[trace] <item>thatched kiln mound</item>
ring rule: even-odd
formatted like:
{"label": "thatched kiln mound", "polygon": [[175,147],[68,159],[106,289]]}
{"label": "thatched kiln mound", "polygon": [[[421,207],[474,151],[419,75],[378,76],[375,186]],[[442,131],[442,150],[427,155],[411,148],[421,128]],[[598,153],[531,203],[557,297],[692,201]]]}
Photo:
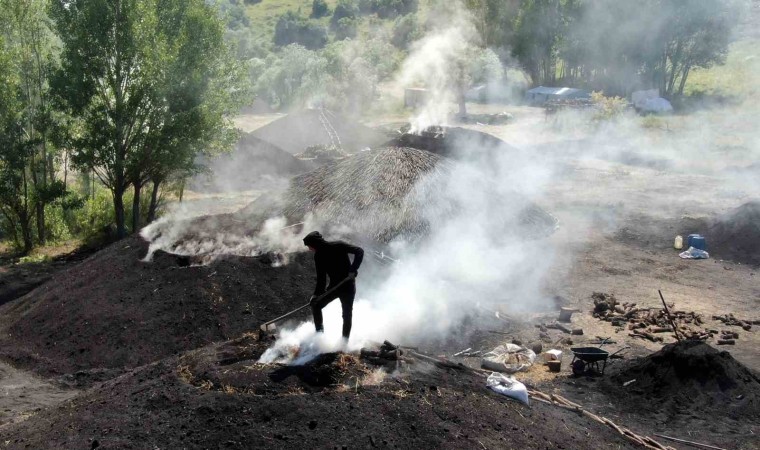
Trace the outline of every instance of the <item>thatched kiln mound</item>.
{"label": "thatched kiln mound", "polygon": [[140,261],[147,251],[148,243],[135,236],[113,244],[78,264],[55,274],[51,280],[22,297],[0,307],[0,356],[45,375],[75,374],[70,382],[83,384],[162,358],[216,341],[223,340],[257,328],[259,324],[302,305],[313,289],[313,258],[305,253],[288,255],[289,263],[278,268],[266,254],[259,257],[226,257],[205,266],[183,267],[182,260],[160,251],[151,263]]}
{"label": "thatched kiln mound", "polygon": [[298,154],[313,146],[337,146],[349,153],[354,153],[368,147],[372,148],[388,140],[387,136],[346,117],[323,109],[306,109],[290,114],[252,132],[253,136],[271,143],[292,154]]}
{"label": "thatched kiln mound", "polygon": [[715,219],[709,227],[706,235],[710,252],[712,256],[752,265],[760,266],[760,201],[753,201],[744,204],[722,216]]}
{"label": "thatched kiln mound", "polygon": [[[287,218],[289,223],[298,223],[311,214],[319,222],[336,229],[348,229],[360,239],[386,243],[400,236],[414,240],[430,231],[431,222],[454,216],[463,209],[462,199],[447,198],[446,191],[451,191],[451,176],[458,166],[448,159],[427,151],[410,148],[387,147],[365,152],[334,162],[292,179],[289,189],[275,200],[270,195],[257,200],[238,213],[241,221],[267,209],[271,215],[281,215]],[[501,194],[486,192],[483,196],[488,198],[492,209],[488,215],[488,225],[494,231],[526,237],[543,237],[552,233],[556,227],[556,219],[531,202],[516,194]],[[484,189],[496,188],[484,183]]]}
{"label": "thatched kiln mound", "polygon": [[241,191],[270,186],[274,183],[311,170],[317,166],[314,162],[299,159],[275,145],[256,137],[249,133],[244,133],[232,152],[206,161],[200,162],[209,168],[208,173],[197,176],[190,182],[189,189],[198,192],[218,192]]}

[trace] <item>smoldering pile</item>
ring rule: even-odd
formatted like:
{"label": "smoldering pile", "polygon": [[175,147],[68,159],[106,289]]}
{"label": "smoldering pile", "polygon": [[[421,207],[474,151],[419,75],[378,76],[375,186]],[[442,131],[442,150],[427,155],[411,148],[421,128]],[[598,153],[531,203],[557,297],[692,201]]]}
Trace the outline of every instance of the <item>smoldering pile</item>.
{"label": "smoldering pile", "polygon": [[[682,414],[684,410],[690,412],[707,411],[715,414],[746,415],[756,417],[760,409],[760,376],[734,359],[729,352],[721,352],[700,341],[689,340],[664,346],[661,350],[651,355],[624,364],[609,380],[615,385],[608,386],[617,396],[624,395],[641,398],[634,404],[670,414]],[[629,387],[621,392],[619,386],[633,380]]]}
{"label": "smoldering pile", "polygon": [[[292,178],[288,190],[266,194],[233,215],[223,218],[224,233],[220,234],[218,228],[206,229],[203,224],[218,224],[221,220],[197,219],[184,225],[179,232],[166,229],[160,234],[167,237],[164,250],[176,249],[187,253],[196,248],[208,250],[208,245],[197,245],[201,241],[213,244],[221,239],[233,243],[224,247],[247,254],[254,254],[273,250],[269,248],[251,248],[276,241],[276,237],[301,231],[298,225],[305,222],[319,227],[328,234],[349,237],[365,243],[386,244],[400,237],[411,242],[428,234],[431,223],[455,215],[468,206],[466,198],[450,199],[444,193],[458,187],[451,186],[453,173],[461,169],[462,164],[428,151],[403,147],[386,147],[354,154]],[[473,178],[482,184],[483,197],[489,200],[480,208],[486,211],[486,222],[478,226],[487,226],[493,235],[515,235],[527,238],[545,237],[556,229],[557,222],[555,218],[519,194],[502,190],[494,183],[478,176]],[[265,233],[268,239],[260,239]]]}
{"label": "smoldering pile", "polygon": [[714,220],[707,231],[706,235],[710,244],[710,252],[714,256],[742,263],[760,266],[760,201],[750,201]]}

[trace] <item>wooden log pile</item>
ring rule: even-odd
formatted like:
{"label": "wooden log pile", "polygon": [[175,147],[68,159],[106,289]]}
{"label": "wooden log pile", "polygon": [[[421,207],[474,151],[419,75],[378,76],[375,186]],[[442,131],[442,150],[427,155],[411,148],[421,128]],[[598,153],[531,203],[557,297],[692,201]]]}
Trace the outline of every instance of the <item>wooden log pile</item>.
{"label": "wooden log pile", "polygon": [[[629,336],[645,339],[654,342],[664,342],[663,333],[673,333],[674,331],[666,311],[662,308],[639,307],[636,303],[620,302],[611,294],[597,292],[592,295],[594,306],[593,316],[601,320],[609,322],[620,330],[629,329]],[[716,335],[719,331],[703,328],[704,322],[702,316],[692,311],[675,310],[672,303],[669,308],[678,332],[683,338],[690,339],[706,340]]]}
{"label": "wooden log pile", "polygon": [[728,326],[738,326],[746,331],[750,331],[753,325],[760,325],[760,320],[742,320],[737,318],[732,314],[727,314],[725,315],[716,315],[712,316],[713,320],[719,321]]}

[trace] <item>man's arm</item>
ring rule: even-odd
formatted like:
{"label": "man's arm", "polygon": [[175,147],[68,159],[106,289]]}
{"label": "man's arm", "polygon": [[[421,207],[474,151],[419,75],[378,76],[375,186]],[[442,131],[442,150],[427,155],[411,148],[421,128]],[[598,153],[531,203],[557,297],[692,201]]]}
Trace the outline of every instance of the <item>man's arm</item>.
{"label": "man's arm", "polygon": [[353,254],[353,261],[350,268],[350,272],[357,273],[363,259],[364,252],[362,248],[344,242],[340,242],[342,247],[348,254]]}
{"label": "man's arm", "polygon": [[319,296],[325,292],[326,284],[326,270],[324,266],[324,263],[320,257],[316,253],[315,258],[316,273],[317,279],[316,287],[314,292],[314,296]]}

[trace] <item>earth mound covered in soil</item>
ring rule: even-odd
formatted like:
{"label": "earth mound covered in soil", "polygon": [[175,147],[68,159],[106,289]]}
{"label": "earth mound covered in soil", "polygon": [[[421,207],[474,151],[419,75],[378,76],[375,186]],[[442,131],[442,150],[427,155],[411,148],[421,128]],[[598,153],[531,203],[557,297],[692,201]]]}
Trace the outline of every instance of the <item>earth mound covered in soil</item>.
{"label": "earth mound covered in soil", "polygon": [[[609,388],[617,395],[622,395],[635,402],[638,408],[655,410],[670,416],[694,413],[719,414],[742,420],[748,417],[760,418],[760,376],[734,359],[729,352],[718,350],[701,341],[690,340],[666,345],[659,351],[646,357],[631,361],[611,377]],[[629,387],[621,388],[622,384],[635,379]]]}
{"label": "earth mound covered in soil", "polygon": [[428,151],[439,155],[457,159],[464,159],[471,160],[475,157],[497,156],[506,154],[515,155],[519,153],[518,149],[508,144],[504,141],[490,134],[465,128],[455,127],[435,126],[418,133],[410,133],[408,124],[396,131],[398,135],[384,145],[389,146],[409,147]]}
{"label": "earth mound covered in soil", "polygon": [[36,414],[34,418],[3,429],[3,439],[8,448],[346,448],[517,448],[534,449],[557,448],[635,448],[611,429],[572,412],[536,401],[528,407],[487,390],[484,378],[467,371],[429,366],[418,370],[379,377],[355,355],[328,353],[301,367],[257,364],[255,357],[266,345],[251,334],[237,339],[152,363],[90,389],[72,400]]}
{"label": "earth mound covered in soil", "polygon": [[193,179],[188,187],[195,192],[216,192],[243,191],[271,185],[273,182],[309,171],[317,166],[312,162],[299,159],[275,145],[258,138],[249,133],[244,133],[232,151],[201,163],[209,168],[209,173],[200,175]]}
{"label": "earth mound covered in soil", "polygon": [[292,154],[298,154],[310,147],[319,146],[337,146],[350,153],[357,152],[367,147],[373,148],[388,140],[385,134],[363,125],[345,116],[323,109],[306,109],[290,114],[252,132],[251,135],[275,145]]}
{"label": "earth mound covered in soil", "polygon": [[737,208],[714,220],[710,225],[706,233],[710,255],[737,262],[760,266],[760,201],[753,201],[744,204]]}
{"label": "earth mound covered in soil", "polygon": [[302,305],[313,289],[313,257],[304,253],[288,254],[288,265],[268,254],[255,257],[229,257],[218,259],[206,266],[188,266],[188,261],[159,251],[151,262],[141,261],[149,245],[139,237],[131,237],[111,245],[71,268],[56,273],[52,279],[24,296],[0,307],[0,355],[21,366],[49,376],[68,375],[64,381],[85,385],[162,358],[256,329],[259,324]]}

